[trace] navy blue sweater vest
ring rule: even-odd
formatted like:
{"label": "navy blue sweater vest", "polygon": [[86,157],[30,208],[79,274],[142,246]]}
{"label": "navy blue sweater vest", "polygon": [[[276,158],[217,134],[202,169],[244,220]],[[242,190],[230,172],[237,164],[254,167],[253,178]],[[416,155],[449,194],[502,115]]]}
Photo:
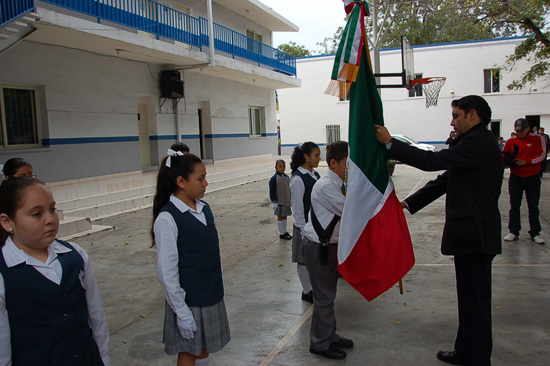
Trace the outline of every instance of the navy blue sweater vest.
{"label": "navy blue sweater vest", "polygon": [[69,243],[57,240],[61,244],[73,250],[71,252],[57,254],[63,269],[62,279],[60,285],[55,284],[38,272],[35,268],[24,263],[8,268],[3,256],[0,254],[0,270],[5,284],[6,304],[9,320],[11,334],[12,366],[30,366],[45,365],[58,366],[103,365],[97,346],[88,323],[88,309],[85,294],[80,278],[84,273],[84,262],[81,256]]}
{"label": "navy blue sweater vest", "polygon": [[175,220],[178,230],[177,244],[179,257],[178,264],[180,285],[186,292],[185,303],[191,307],[203,307],[215,305],[223,299],[224,294],[218,233],[214,223],[214,217],[208,204],[202,201],[206,205],[202,208],[207,222],[206,226],[202,223],[188,211],[182,213],[173,203],[169,202],[160,210],[170,213]]}
{"label": "navy blue sweater vest", "polygon": [[[311,196],[312,188],[317,181],[308,174],[304,174],[297,170],[291,175],[296,175],[300,177],[303,182],[305,187],[305,191],[303,196],[304,216],[306,222],[308,222],[308,216],[311,205]],[[316,171],[314,173],[318,180],[320,176]]]}

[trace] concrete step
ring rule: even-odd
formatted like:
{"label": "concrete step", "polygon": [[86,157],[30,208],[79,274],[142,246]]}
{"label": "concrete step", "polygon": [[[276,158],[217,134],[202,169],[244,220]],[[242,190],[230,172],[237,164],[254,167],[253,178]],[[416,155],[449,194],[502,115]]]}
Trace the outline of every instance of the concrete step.
{"label": "concrete step", "polygon": [[[48,183],[57,202],[57,206],[66,219],[61,221],[58,237],[74,237],[93,232],[98,226],[97,230],[108,230],[110,226],[99,226],[93,223],[94,221],[123,213],[151,207],[156,187],[156,180],[158,167],[148,172],[135,171],[59,182]],[[208,185],[207,192],[211,192],[271,177],[274,171],[275,160],[280,157],[268,155],[222,160],[206,164]]]}

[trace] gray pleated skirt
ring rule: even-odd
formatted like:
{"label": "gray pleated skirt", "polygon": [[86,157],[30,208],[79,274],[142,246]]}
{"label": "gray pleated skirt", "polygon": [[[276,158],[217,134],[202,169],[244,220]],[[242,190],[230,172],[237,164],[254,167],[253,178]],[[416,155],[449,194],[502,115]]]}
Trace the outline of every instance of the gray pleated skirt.
{"label": "gray pleated skirt", "polygon": [[210,353],[214,353],[225,347],[230,342],[230,331],[224,299],[212,306],[206,307],[190,307],[192,312],[197,326],[197,330],[194,335],[194,339],[184,339],[179,331],[176,315],[170,306],[165,301],[165,315],[163,335],[163,342],[165,345],[165,352],[169,355],[173,355],[182,352],[190,353],[197,356],[201,355],[203,347]]}
{"label": "gray pleated skirt", "polygon": [[292,211],[291,206],[289,206],[279,205],[274,211],[274,215],[284,217],[292,215]]}
{"label": "gray pleated skirt", "polygon": [[303,248],[303,241],[300,229],[294,226],[293,227],[292,250],[292,262],[295,263],[304,263]]}

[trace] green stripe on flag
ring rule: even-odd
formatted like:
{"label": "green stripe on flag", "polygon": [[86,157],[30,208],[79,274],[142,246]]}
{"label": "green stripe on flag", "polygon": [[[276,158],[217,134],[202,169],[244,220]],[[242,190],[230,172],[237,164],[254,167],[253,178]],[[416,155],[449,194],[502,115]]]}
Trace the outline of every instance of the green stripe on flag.
{"label": "green stripe on flag", "polygon": [[387,151],[384,146],[379,143],[376,137],[376,132],[374,127],[374,123],[384,125],[382,101],[378,92],[375,79],[367,59],[369,56],[368,50],[364,47],[361,57],[361,63],[356,82],[352,83],[350,91],[349,141],[350,151],[350,158],[363,172],[369,181],[383,194],[385,191],[389,181],[389,175],[386,163],[387,159]]}

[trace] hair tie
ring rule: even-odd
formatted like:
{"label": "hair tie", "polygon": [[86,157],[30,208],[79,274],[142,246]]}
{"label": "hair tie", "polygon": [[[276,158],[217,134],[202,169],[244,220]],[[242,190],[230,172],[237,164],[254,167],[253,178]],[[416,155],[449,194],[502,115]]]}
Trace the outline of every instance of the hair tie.
{"label": "hair tie", "polygon": [[168,149],[167,152],[168,157],[165,164],[167,166],[165,167],[171,168],[171,157],[176,156],[183,156],[184,154],[180,151],[175,151],[171,149]]}

